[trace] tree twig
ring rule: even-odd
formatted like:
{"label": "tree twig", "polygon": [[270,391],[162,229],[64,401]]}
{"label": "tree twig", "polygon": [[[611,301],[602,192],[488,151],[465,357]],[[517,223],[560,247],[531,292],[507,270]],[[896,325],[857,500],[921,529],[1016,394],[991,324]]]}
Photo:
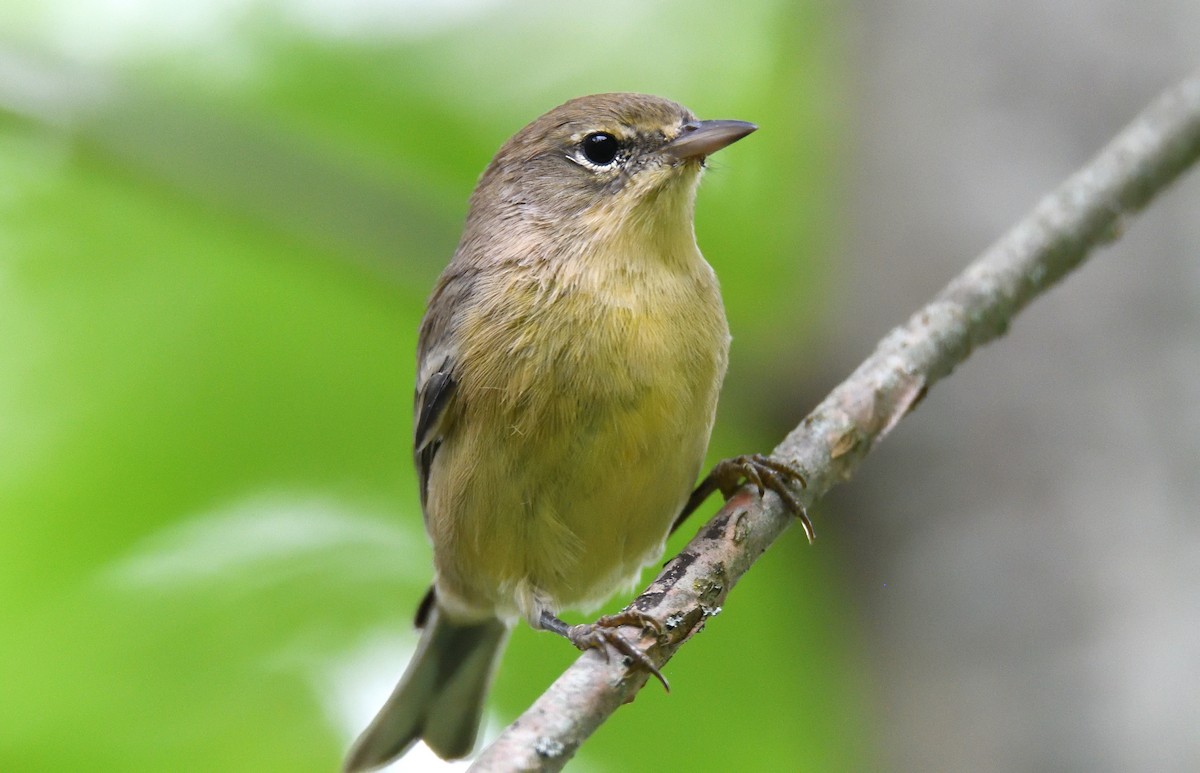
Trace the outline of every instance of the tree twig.
{"label": "tree twig", "polygon": [[[1200,157],[1200,71],[1162,94],[1091,162],[1045,198],[1028,215],[963,271],[931,302],[880,341],[875,351],[774,449],[773,456],[798,466],[806,474],[808,488],[794,493],[808,506],[839,482],[846,481],[871,449],[914,409],[929,388],[967,358],[975,348],[1003,334],[1014,317],[1028,303],[1083,262],[1095,246],[1117,239],[1128,220]],[[726,504],[632,605],[664,622],[667,632],[656,641],[639,631],[623,629],[660,666],[720,608],[732,586],[793,520],[773,492],[761,500],[745,487]],[[599,725],[644,685],[647,673],[593,651],[584,654],[477,759],[472,771],[559,770]]]}

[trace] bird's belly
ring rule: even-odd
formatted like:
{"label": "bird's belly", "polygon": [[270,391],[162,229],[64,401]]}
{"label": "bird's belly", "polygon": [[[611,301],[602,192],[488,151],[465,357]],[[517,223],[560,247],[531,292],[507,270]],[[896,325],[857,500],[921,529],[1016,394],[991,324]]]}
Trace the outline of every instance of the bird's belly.
{"label": "bird's belly", "polygon": [[[591,608],[636,580],[641,569],[660,555],[665,537],[696,478],[710,431],[711,409],[707,404],[688,405],[666,389],[649,390],[635,402],[617,404],[596,411],[583,427],[560,444],[571,449],[566,455],[542,460],[548,476],[526,481],[526,490],[539,492],[529,503],[532,550],[522,559],[532,585],[546,596],[553,608]],[[518,606],[528,606],[518,594]]]}
{"label": "bird's belly", "polygon": [[440,586],[474,604],[533,620],[541,610],[590,609],[635,581],[641,569],[660,555],[667,532],[695,481],[706,448],[724,367],[728,333],[717,305],[714,323],[679,331],[677,321],[661,315],[633,320],[592,320],[592,335],[586,342],[543,340],[531,348],[540,358],[511,358],[497,388],[474,393],[492,396],[473,405],[492,420],[484,421],[465,416],[456,438],[440,449],[434,475],[449,475],[456,483],[430,487],[448,495],[428,504],[452,517],[429,519],[454,526],[433,531]]}

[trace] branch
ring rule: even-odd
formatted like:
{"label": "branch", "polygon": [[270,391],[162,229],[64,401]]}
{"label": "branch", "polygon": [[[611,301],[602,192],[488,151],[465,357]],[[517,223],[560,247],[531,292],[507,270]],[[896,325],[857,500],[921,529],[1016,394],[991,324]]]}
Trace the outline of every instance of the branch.
{"label": "branch", "polygon": [[[876,443],[919,403],[929,388],[967,358],[975,348],[1003,334],[1019,310],[1083,262],[1095,246],[1117,239],[1129,219],[1200,157],[1200,71],[1161,95],[1089,164],[1045,198],[1029,214],[960,274],[930,303],[880,341],[875,352],[774,449],[773,455],[806,471],[808,489],[793,492],[807,507],[838,483],[847,480]],[[660,667],[719,610],[732,586],[793,520],[774,492],[760,499],[747,487],[734,496],[632,604],[665,623],[666,631],[659,639],[627,627],[622,634],[637,642]],[[593,650],[584,654],[475,761],[472,771],[559,770],[601,723],[644,685],[648,674]]]}

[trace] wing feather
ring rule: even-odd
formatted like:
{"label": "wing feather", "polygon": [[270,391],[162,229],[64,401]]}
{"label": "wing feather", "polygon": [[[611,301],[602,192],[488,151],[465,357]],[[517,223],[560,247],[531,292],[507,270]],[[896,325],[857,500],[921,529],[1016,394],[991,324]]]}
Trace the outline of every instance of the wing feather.
{"label": "wing feather", "polygon": [[440,279],[429,301],[426,314],[421,326],[418,347],[418,382],[415,395],[414,428],[414,458],[419,478],[422,509],[426,506],[433,461],[443,442],[447,415],[453,415],[456,402],[458,362],[454,330],[458,312],[464,305],[474,285],[474,271],[459,269],[453,261]]}

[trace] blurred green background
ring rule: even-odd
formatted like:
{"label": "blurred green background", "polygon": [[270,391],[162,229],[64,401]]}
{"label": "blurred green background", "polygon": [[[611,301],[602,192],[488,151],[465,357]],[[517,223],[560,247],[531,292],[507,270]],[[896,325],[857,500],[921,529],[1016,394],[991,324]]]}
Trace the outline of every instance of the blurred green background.
{"label": "blurred green background", "polygon": [[[698,201],[698,240],[722,279],[735,342],[711,458],[770,448],[812,402],[828,248],[836,239],[844,52],[837,13],[824,3],[684,1],[579,3],[484,0],[375,2],[225,0],[217,3],[8,0],[0,14],[0,630],[0,770],[330,771],[402,671],[414,640],[409,621],[430,574],[409,452],[415,334],[427,291],[453,250],[473,182],[501,141],[537,115],[575,95],[610,90],[646,91],[683,101],[701,116],[755,120],[762,131],[715,158]],[[855,663],[856,634],[832,574],[837,549],[811,550],[790,534],[737,589],[727,610],[665,670],[674,692],[648,689],[586,744],[576,765],[585,770],[851,769],[867,765],[873,753]],[[562,641],[521,627],[505,657],[490,705],[492,732],[515,717],[575,656]],[[429,761],[416,754],[396,769],[416,769]]]}

